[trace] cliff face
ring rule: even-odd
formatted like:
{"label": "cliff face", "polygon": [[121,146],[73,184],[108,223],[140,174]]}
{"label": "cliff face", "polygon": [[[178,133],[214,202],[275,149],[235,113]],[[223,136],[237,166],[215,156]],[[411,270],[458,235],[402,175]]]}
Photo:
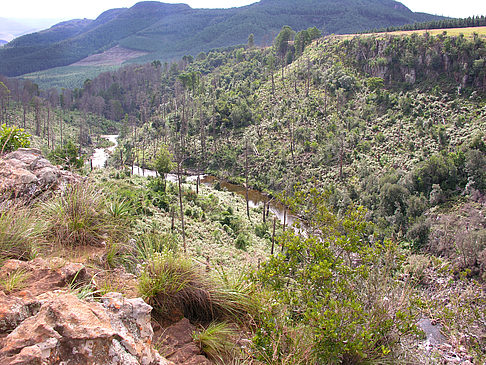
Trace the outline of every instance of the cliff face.
{"label": "cliff face", "polygon": [[392,36],[370,37],[357,37],[344,43],[344,47],[348,55],[349,62],[371,76],[382,77],[387,85],[398,83],[414,84],[419,83],[436,83],[440,81],[451,87],[462,89],[468,87],[474,88],[486,92],[486,46],[484,40],[476,37],[473,42],[466,41],[464,37],[446,37],[442,35],[434,36],[421,36],[413,35],[409,37]]}

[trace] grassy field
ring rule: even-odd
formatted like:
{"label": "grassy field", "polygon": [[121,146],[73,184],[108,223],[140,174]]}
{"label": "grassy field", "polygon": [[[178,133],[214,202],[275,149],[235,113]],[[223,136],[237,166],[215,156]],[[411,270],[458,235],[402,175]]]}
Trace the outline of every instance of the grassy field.
{"label": "grassy field", "polygon": [[24,79],[28,79],[38,84],[41,89],[58,88],[58,89],[65,88],[73,89],[82,87],[85,80],[94,78],[102,72],[111,71],[116,69],[120,66],[64,66],[27,74],[18,77]]}
{"label": "grassy field", "polygon": [[414,33],[424,35],[422,34],[428,33],[435,36],[441,34],[445,32],[448,36],[458,36],[461,34],[468,38],[472,38],[476,32],[480,38],[486,38],[486,25],[481,27],[458,28],[440,29],[419,30],[405,31],[398,31],[379,33],[353,34],[340,35],[336,37],[347,39],[356,36],[369,36],[374,34],[377,35],[409,35]]}

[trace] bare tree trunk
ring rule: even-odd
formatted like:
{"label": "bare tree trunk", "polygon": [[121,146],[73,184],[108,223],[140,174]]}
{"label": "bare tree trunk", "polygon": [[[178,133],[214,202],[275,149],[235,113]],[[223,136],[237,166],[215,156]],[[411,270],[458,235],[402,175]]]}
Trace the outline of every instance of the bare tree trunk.
{"label": "bare tree trunk", "polygon": [[26,105],[23,105],[23,127],[25,130],[26,126]]}
{"label": "bare tree trunk", "polygon": [[343,167],[344,149],[344,139],[345,138],[341,137],[341,144],[339,160],[339,178],[342,179],[343,175]]}
{"label": "bare tree trunk", "polygon": [[62,114],[59,121],[60,123],[60,144],[62,147],[63,143],[63,121]]}
{"label": "bare tree trunk", "polygon": [[287,212],[286,208],[284,208],[284,212],[283,227],[283,232],[285,232],[286,228],[286,222]]}
{"label": "bare tree trunk", "polygon": [[275,95],[275,84],[274,77],[273,68],[271,71],[272,90],[272,94],[274,98]]}
{"label": "bare tree trunk", "polygon": [[266,221],[266,203],[264,200],[263,205],[263,211],[262,220],[264,224]]}
{"label": "bare tree trunk", "polygon": [[142,174],[144,177],[145,169],[145,138],[143,138],[142,141]]}
{"label": "bare tree trunk", "polygon": [[177,169],[178,177],[179,198],[180,207],[181,225],[182,229],[183,243],[183,250],[185,254],[187,252],[186,245],[185,229],[184,220],[183,203],[182,196],[182,192],[181,171],[181,162],[178,162],[178,171]]}
{"label": "bare tree trunk", "polygon": [[306,97],[310,96],[309,95],[310,85],[310,61],[308,57],[307,60],[307,75],[306,92]]}
{"label": "bare tree trunk", "polygon": [[48,104],[47,121],[47,137],[48,147],[50,147],[50,107]]}
{"label": "bare tree trunk", "polygon": [[246,207],[248,219],[251,220],[250,216],[249,203],[249,196],[248,187],[249,183],[248,178],[248,143],[246,140],[245,145],[245,174],[246,178],[245,189]]}
{"label": "bare tree trunk", "polygon": [[292,160],[292,163],[295,164],[294,151],[294,138],[293,123],[293,119],[292,117],[290,124],[290,144]]}
{"label": "bare tree trunk", "polygon": [[275,254],[274,253],[275,237],[276,221],[276,217],[274,217],[273,221],[273,225],[272,242],[271,255]]}

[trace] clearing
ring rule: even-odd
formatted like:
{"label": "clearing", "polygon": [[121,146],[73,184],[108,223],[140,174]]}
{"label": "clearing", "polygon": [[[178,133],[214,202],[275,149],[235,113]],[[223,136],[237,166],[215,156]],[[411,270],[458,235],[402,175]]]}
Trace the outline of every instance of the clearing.
{"label": "clearing", "polygon": [[138,51],[125,48],[118,46],[116,46],[102,53],[91,55],[75,63],[71,64],[71,66],[111,66],[120,65],[125,61],[143,56],[147,54],[147,52]]}

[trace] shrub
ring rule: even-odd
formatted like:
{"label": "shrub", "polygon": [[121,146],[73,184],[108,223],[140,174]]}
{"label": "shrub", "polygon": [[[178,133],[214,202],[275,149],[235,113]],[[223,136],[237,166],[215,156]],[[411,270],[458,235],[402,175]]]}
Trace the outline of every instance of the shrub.
{"label": "shrub", "polygon": [[18,128],[15,126],[7,127],[6,124],[2,124],[0,128],[0,154],[16,150],[19,148],[30,147],[30,135],[24,132],[24,129]]}
{"label": "shrub", "polygon": [[267,223],[262,223],[260,224],[256,224],[255,227],[255,233],[257,237],[262,238],[269,238],[269,234],[268,230],[269,228]]}
{"label": "shrub", "polygon": [[235,241],[235,247],[238,249],[245,251],[250,244],[250,240],[249,236],[245,233],[240,233],[237,237]]}
{"label": "shrub", "polygon": [[79,147],[75,145],[72,141],[68,140],[63,146],[58,147],[47,155],[48,158],[53,164],[62,165],[64,168],[69,170],[82,168],[84,164],[84,158],[79,153]]}
{"label": "shrub", "polygon": [[[371,225],[365,220],[366,211],[359,207],[352,207],[341,216],[336,216],[327,207],[329,194],[321,194],[314,190],[307,192],[297,191],[289,206],[296,212],[303,210],[313,212],[308,222],[307,237],[300,236],[293,230],[288,230],[277,240],[283,247],[283,254],[271,258],[258,273],[258,277],[265,286],[273,291],[275,301],[289,310],[287,326],[304,325],[314,332],[314,355],[317,363],[362,363],[375,360],[382,361],[390,357],[400,336],[414,331],[415,327],[410,305],[403,295],[407,285],[392,276],[400,262],[396,246],[391,242],[373,243],[369,241]],[[284,348],[278,356],[283,358],[287,356]],[[265,327],[271,328],[272,324],[264,323]]]}

